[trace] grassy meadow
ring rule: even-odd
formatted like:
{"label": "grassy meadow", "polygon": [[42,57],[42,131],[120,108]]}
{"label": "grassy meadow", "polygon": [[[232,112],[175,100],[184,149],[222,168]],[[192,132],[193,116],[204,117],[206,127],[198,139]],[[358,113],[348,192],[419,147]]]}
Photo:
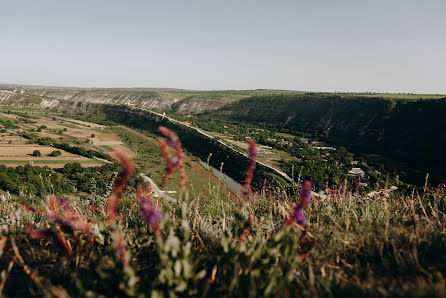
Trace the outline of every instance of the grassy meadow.
{"label": "grassy meadow", "polygon": [[[307,296],[336,297],[340,296],[395,297],[445,296],[446,253],[446,203],[445,184],[435,188],[426,187],[422,192],[415,191],[410,195],[382,192],[372,198],[363,197],[353,189],[327,189],[324,197],[315,195],[303,214],[310,223],[304,233],[304,226],[292,222],[294,205],[300,199],[266,183],[261,192],[233,199],[208,182],[204,193],[193,193],[189,184],[179,194],[177,203],[151,197],[149,190],[141,192],[129,186],[121,193],[132,171],[131,161],[121,157],[123,168],[116,181],[114,192],[110,197],[93,195],[88,198],[53,196],[30,200],[25,197],[0,195],[0,293],[8,297],[39,296],[138,296],[171,297],[194,296],[252,296]],[[179,179],[175,176],[169,185],[179,185]],[[133,163],[144,166],[138,158],[139,150]],[[129,135],[129,142],[137,142],[136,136]],[[159,164],[166,164],[160,155]]]}

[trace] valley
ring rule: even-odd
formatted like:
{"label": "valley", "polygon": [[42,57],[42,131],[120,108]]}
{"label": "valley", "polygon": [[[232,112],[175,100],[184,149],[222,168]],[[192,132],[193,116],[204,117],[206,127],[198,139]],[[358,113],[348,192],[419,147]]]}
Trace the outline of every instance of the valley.
{"label": "valley", "polygon": [[[310,138],[312,142],[322,142],[344,147],[348,150],[364,157],[378,155],[383,157],[379,160],[367,158],[373,163],[384,163],[387,172],[397,171],[407,183],[422,185],[426,174],[429,173],[434,183],[439,183],[446,179],[442,173],[443,155],[440,150],[446,141],[439,130],[439,124],[444,118],[446,97],[442,95],[392,94],[319,93],[273,90],[217,91],[196,91],[172,89],[106,89],[32,88],[18,86],[1,90],[0,105],[25,108],[50,109],[61,112],[69,110],[78,113],[98,110],[100,105],[124,105],[128,107],[139,108],[159,116],[163,115],[172,121],[181,120],[183,125],[188,126],[190,118],[219,120],[220,126],[227,122],[245,124],[262,129],[274,130],[278,133],[289,133],[300,138]],[[223,132],[221,127],[202,127],[196,119],[193,129],[211,138],[215,136],[226,146],[234,146],[233,140],[216,135]],[[278,167],[279,159],[271,155],[260,160],[266,166]]]}
{"label": "valley", "polygon": [[[445,185],[436,183],[444,177],[442,156],[434,155],[444,140],[436,131],[423,132],[430,120],[439,124],[445,98],[427,95],[424,100],[401,95],[339,95],[267,90],[207,92],[180,90],[106,90],[13,88],[0,93],[0,261],[0,292],[23,294],[38,292],[50,296],[63,290],[83,297],[88,294],[130,296],[150,289],[171,295],[193,295],[199,291],[221,296],[250,289],[248,296],[260,293],[266,296],[283,290],[308,296],[336,291],[342,294],[378,294],[374,287],[385,288],[386,295],[404,296],[415,290],[425,293],[443,293],[443,258],[445,219]],[[296,208],[308,183],[312,200],[305,212],[306,225],[296,214]],[[44,287],[22,269],[27,263]],[[425,119],[427,123],[412,123],[412,119]],[[422,135],[424,143],[418,144],[414,138]],[[182,150],[182,177],[178,150]],[[16,289],[25,281],[30,288]]]}

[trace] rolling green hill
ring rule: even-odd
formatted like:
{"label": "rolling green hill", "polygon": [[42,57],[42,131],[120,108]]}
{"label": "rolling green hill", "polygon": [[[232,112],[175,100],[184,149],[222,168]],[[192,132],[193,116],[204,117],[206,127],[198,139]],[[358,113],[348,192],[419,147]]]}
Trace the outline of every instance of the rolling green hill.
{"label": "rolling green hill", "polygon": [[211,113],[213,117],[217,116],[228,120],[243,121],[263,126],[277,128],[311,136],[329,143],[342,145],[355,151],[378,154],[391,158],[399,162],[409,163],[411,167],[418,169],[419,176],[412,179],[422,179],[426,172],[431,173],[436,183],[446,179],[444,168],[446,164],[446,156],[444,152],[446,145],[446,135],[443,130],[446,126],[446,97],[441,99],[390,99],[377,97],[329,95],[319,94],[301,94],[293,95],[253,96],[227,105]]}

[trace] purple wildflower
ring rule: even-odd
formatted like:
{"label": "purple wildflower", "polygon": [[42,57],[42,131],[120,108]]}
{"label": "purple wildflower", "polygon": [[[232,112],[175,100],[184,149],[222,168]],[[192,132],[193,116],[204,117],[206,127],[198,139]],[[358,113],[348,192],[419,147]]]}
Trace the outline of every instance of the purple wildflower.
{"label": "purple wildflower", "polygon": [[161,212],[156,207],[153,203],[151,196],[151,189],[148,185],[145,192],[143,194],[141,185],[137,185],[137,196],[141,204],[140,209],[145,221],[152,229],[155,232],[159,231],[160,229],[159,225],[161,217]]}
{"label": "purple wildflower", "polygon": [[310,181],[305,181],[302,189],[300,192],[300,197],[299,204],[295,205],[294,206],[294,210],[293,214],[290,218],[286,217],[285,216],[284,224],[290,226],[294,224],[294,222],[296,222],[301,225],[308,226],[308,222],[305,218],[303,214],[303,210],[310,204],[312,197],[312,186]]}
{"label": "purple wildflower", "polygon": [[249,159],[250,159],[249,163],[245,180],[244,187],[243,195],[245,196],[251,193],[251,184],[253,176],[253,173],[256,166],[256,158],[257,152],[255,142],[252,138],[248,139],[249,153]]}
{"label": "purple wildflower", "polygon": [[115,255],[124,265],[128,265],[129,261],[127,257],[126,248],[127,250],[127,244],[120,232],[117,232],[115,243],[116,247]]}
{"label": "purple wildflower", "polygon": [[159,126],[159,130],[162,134],[168,138],[170,145],[174,148],[177,159],[173,160],[168,151],[166,142],[162,139],[159,139],[159,141],[163,156],[168,164],[168,166],[166,169],[166,175],[163,180],[165,185],[167,185],[168,181],[172,175],[176,167],[178,167],[180,176],[180,185],[182,190],[186,189],[186,183],[187,177],[185,173],[184,159],[184,155],[179,137],[171,130],[163,126]]}
{"label": "purple wildflower", "polygon": [[298,207],[301,205],[295,205],[294,210],[294,217],[297,223],[301,225],[307,226],[308,224],[307,220],[304,217],[303,213],[303,209]]}

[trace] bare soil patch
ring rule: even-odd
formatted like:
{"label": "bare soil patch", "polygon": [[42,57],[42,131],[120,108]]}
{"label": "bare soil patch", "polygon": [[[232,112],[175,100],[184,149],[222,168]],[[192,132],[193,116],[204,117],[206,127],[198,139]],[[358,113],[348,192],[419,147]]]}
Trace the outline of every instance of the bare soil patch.
{"label": "bare soil patch", "polygon": [[78,125],[84,126],[88,128],[90,127],[93,128],[105,128],[106,126],[94,123],[84,121],[80,120],[72,119],[61,117],[56,117],[57,119],[61,119],[66,122],[71,123]]}
{"label": "bare soil patch", "polygon": [[[57,157],[51,157],[51,159],[56,160],[68,160],[72,159],[79,160],[89,160],[88,158],[70,153],[53,147],[47,146],[42,146],[35,144],[14,145],[10,144],[6,145],[1,144],[0,147],[0,159],[4,159],[13,160],[15,159],[20,160],[27,160],[47,158],[47,155],[56,150],[60,150],[61,155]],[[37,157],[31,156],[34,150],[39,150],[43,156]]]}
{"label": "bare soil patch", "polygon": [[[35,144],[24,144],[20,145],[16,144],[0,144],[0,164],[5,164],[8,166],[14,167],[20,165],[24,165],[31,163],[36,166],[47,166],[53,168],[61,168],[68,163],[77,162],[86,167],[99,166],[103,165],[103,163],[99,161],[74,154],[49,146],[42,146]],[[50,157],[49,154],[58,149],[61,153],[61,155],[57,157]],[[41,152],[41,156],[32,156],[33,150],[38,150]]]}

